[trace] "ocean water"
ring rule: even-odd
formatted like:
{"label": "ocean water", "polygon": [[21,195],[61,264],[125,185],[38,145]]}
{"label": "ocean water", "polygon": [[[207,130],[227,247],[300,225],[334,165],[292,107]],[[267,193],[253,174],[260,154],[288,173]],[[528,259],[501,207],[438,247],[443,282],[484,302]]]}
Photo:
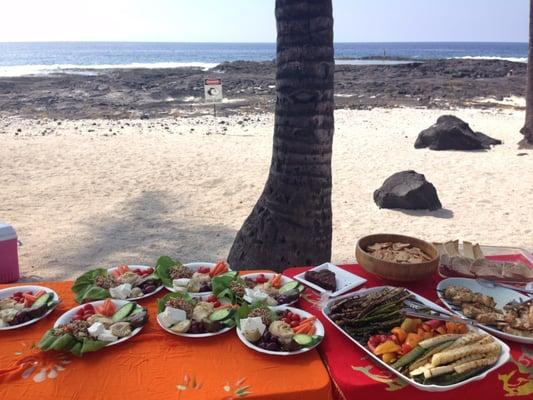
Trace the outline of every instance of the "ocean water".
{"label": "ocean water", "polygon": [[[275,58],[275,43],[137,43],[115,42],[35,42],[33,43],[0,43],[0,76],[18,76],[36,74],[43,74],[66,71],[79,72],[89,69],[128,68],[136,67],[147,68],[167,68],[189,66],[195,66],[207,69],[213,67],[222,62],[239,60],[258,61],[271,60]],[[360,58],[383,56],[420,59],[461,58],[504,59],[526,63],[528,47],[527,43],[479,43],[457,42],[451,43],[439,42],[437,43],[335,43],[335,54],[338,63],[362,64],[377,63]]]}

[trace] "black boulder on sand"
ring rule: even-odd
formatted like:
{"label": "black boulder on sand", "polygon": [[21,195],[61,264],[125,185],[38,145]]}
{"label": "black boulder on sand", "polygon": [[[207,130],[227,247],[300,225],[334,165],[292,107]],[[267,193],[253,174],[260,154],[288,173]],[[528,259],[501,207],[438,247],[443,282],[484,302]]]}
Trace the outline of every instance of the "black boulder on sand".
{"label": "black boulder on sand", "polygon": [[427,182],[423,174],[419,174],[412,170],[409,170],[396,173],[387,178],[381,187],[374,192],[374,201],[380,208],[397,209],[423,209],[436,210],[442,208],[435,188],[432,183]]}
{"label": "black boulder on sand", "polygon": [[490,149],[490,145],[497,145],[502,143],[501,141],[490,137],[480,132],[474,132],[467,123],[456,117],[451,115],[443,115],[438,118],[436,124],[420,132],[414,146],[416,148],[421,148],[428,147],[432,150],[473,150]]}

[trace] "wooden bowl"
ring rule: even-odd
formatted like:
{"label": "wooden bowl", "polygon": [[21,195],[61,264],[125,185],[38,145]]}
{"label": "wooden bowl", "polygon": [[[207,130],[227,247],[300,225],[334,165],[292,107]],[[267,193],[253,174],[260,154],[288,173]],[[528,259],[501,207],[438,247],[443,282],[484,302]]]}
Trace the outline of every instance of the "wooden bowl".
{"label": "wooden bowl", "polygon": [[[388,280],[404,282],[410,282],[422,280],[430,276],[436,271],[439,261],[439,254],[437,249],[431,244],[422,240],[408,236],[393,234],[375,234],[366,236],[358,240],[356,247],[356,258],[358,262],[366,271]],[[395,242],[408,243],[419,248],[429,256],[431,260],[426,262],[409,264],[384,261],[371,255],[365,251],[367,246],[379,242]]]}

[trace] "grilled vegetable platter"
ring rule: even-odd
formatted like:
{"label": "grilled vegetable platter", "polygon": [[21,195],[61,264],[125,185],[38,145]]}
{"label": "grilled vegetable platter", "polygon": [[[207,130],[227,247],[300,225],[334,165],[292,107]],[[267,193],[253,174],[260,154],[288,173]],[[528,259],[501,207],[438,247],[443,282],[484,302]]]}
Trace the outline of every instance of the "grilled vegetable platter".
{"label": "grilled vegetable platter", "polygon": [[[156,273],[160,278],[165,288],[172,292],[186,292],[193,296],[204,296],[212,293],[212,279],[217,276],[230,272],[229,266],[224,260],[217,263],[201,262],[196,262],[184,264],[167,256],[162,256],[157,260],[156,267]],[[238,273],[234,272],[235,276]]]}
{"label": "grilled vegetable platter", "polygon": [[255,303],[251,305],[245,303],[237,310],[236,317],[238,338],[248,347],[258,352],[278,356],[287,356],[301,354],[314,348],[322,341],[325,332],[322,324],[315,316],[300,309],[287,306],[270,307],[263,303]]}
{"label": "grilled vegetable platter", "polygon": [[117,267],[108,269],[102,268],[96,268],[88,271],[76,279],[72,287],[77,302],[82,303],[109,298],[120,300],[129,300],[134,301],[148,297],[160,291],[163,287],[161,281],[152,267],[139,265],[122,265]]}
{"label": "grilled vegetable platter", "polygon": [[0,290],[0,330],[8,330],[20,328],[34,323],[44,318],[52,312],[59,303],[59,298],[56,292],[46,287],[30,285],[13,287]]}
{"label": "grilled vegetable platter", "polygon": [[[447,314],[446,310],[434,303],[404,288],[382,286],[362,290],[329,301],[323,309],[323,314],[340,331],[371,357],[375,362],[419,389],[432,392],[447,391],[474,381],[482,379],[489,373],[504,364],[509,359],[510,349],[505,343],[481,330],[466,324],[463,320],[451,318],[449,320],[415,317],[421,309],[424,315],[438,315]],[[414,313],[410,313],[408,309],[413,309]]]}
{"label": "grilled vegetable platter", "polygon": [[482,281],[466,278],[448,278],[438,283],[437,293],[441,301],[453,312],[462,317],[466,317],[477,321],[485,329],[494,335],[512,341],[529,344],[533,344],[533,299],[512,289],[499,286],[490,287]]}
{"label": "grilled vegetable platter", "polygon": [[148,319],[147,309],[134,302],[122,300],[106,299],[101,301],[97,301],[74,307],[59,317],[52,328],[45,333],[37,346],[43,351],[55,350],[72,353],[77,356],[82,356],[86,353],[97,351],[103,348],[123,342],[138,334]]}
{"label": "grilled vegetable platter", "polygon": [[213,294],[201,297],[193,297],[184,292],[175,292],[158,299],[158,311],[157,320],[162,329],[174,335],[195,338],[210,337],[225,333],[232,329],[235,325],[234,315],[237,307],[229,303],[221,303]]}

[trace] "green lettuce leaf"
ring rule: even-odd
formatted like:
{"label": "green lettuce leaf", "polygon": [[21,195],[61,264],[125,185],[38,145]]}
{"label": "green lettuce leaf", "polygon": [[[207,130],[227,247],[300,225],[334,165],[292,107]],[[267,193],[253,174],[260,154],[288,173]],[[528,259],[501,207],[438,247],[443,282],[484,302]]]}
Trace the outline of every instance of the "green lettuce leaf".
{"label": "green lettuce leaf", "polygon": [[184,292],[176,292],[174,293],[169,293],[163,297],[158,299],[157,302],[157,307],[158,313],[163,312],[166,307],[166,302],[170,299],[172,299],[177,298],[186,300],[188,302],[192,301],[192,298],[188,293]]}
{"label": "green lettuce leaf", "polygon": [[234,292],[230,288],[231,283],[235,281],[239,281],[244,284],[244,280],[238,276],[238,272],[234,271],[231,271],[226,273],[219,275],[213,278],[211,282],[212,284],[212,290],[215,296],[216,296],[220,299],[226,299],[233,304],[237,303],[238,299]]}
{"label": "green lettuce leaf", "polygon": [[82,355],[81,351],[82,349],[82,342],[77,341],[75,344],[70,350],[71,353],[78,357],[81,357]]}
{"label": "green lettuce leaf", "polygon": [[182,265],[180,261],[174,260],[168,256],[161,256],[157,261],[155,269],[155,273],[166,287],[172,287],[172,279],[170,275],[170,269],[175,266],[179,266]]}
{"label": "green lettuce leaf", "polygon": [[[71,289],[75,294],[75,298],[78,303],[80,303],[87,299],[90,300],[98,300],[110,297],[107,289],[102,289],[95,285],[96,277],[103,277],[107,276],[107,270],[103,268],[97,268],[92,270],[88,271],[76,279]],[[92,297],[86,296],[86,293],[96,287],[106,292],[98,291],[93,291],[91,295],[97,297]]]}
{"label": "green lettuce leaf", "polygon": [[93,352],[99,350],[107,345],[109,343],[103,341],[88,339],[83,339],[81,349],[79,350],[81,355],[88,352]]}
{"label": "green lettuce leaf", "polygon": [[81,304],[82,303],[91,301],[102,300],[111,297],[108,289],[102,288],[98,286],[94,285],[89,287],[85,291],[78,293],[75,297],[76,301]]}

